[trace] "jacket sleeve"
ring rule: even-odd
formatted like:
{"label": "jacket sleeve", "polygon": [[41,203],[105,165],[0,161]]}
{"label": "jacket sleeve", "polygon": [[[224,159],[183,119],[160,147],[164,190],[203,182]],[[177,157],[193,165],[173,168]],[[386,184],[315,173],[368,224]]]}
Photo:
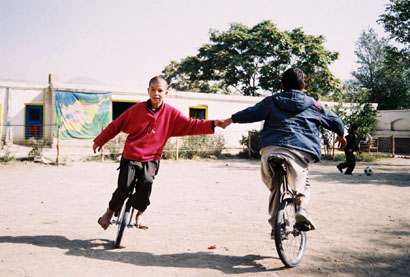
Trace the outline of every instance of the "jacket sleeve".
{"label": "jacket sleeve", "polygon": [[232,115],[231,118],[234,123],[249,123],[261,121],[265,119],[270,112],[271,110],[272,101],[272,97],[267,97],[253,106],[247,108]]}
{"label": "jacket sleeve", "polygon": [[342,136],[344,135],[344,125],[342,120],[335,113],[324,108],[319,104],[320,107],[318,107],[320,116],[320,122],[323,127],[331,131],[336,133],[337,135]]}
{"label": "jacket sleeve", "polygon": [[171,136],[178,136],[197,135],[214,134],[214,128],[211,120],[204,120],[189,118],[185,116],[179,111],[175,109],[173,128],[171,132]]}

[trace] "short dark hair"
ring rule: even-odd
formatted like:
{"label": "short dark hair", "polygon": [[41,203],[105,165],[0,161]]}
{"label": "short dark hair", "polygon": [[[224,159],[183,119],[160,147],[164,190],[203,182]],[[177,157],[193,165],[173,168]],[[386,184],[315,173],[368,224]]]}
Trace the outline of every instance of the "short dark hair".
{"label": "short dark hair", "polygon": [[352,124],[351,127],[351,131],[356,130],[360,127],[356,124]]}
{"label": "short dark hair", "polygon": [[284,90],[296,89],[297,90],[302,90],[304,86],[304,74],[302,70],[298,68],[294,67],[296,68],[291,68],[285,71],[282,76],[281,82]]}
{"label": "short dark hair", "polygon": [[165,83],[168,87],[168,83],[163,77],[159,76],[154,76],[156,77],[151,78],[149,82],[149,88],[153,83],[158,84],[160,82],[165,82]]}

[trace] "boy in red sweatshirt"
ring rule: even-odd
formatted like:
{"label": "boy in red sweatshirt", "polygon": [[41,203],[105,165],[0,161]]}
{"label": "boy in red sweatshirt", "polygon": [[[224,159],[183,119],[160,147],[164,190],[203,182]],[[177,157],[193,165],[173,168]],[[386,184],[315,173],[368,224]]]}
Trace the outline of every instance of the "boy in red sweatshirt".
{"label": "boy in red sweatshirt", "polygon": [[137,227],[143,228],[140,223],[140,217],[150,203],[149,199],[151,192],[153,181],[158,172],[162,152],[168,138],[176,136],[196,135],[213,134],[215,126],[220,126],[222,121],[218,120],[202,120],[187,118],[178,110],[164,102],[164,98],[168,93],[168,85],[165,79],[157,75],[149,81],[149,86],[148,90],[149,100],[135,104],[107,126],[94,140],[93,151],[101,151],[101,147],[120,132],[124,132],[128,134],[124,147],[120,164],[117,188],[114,192],[105,213],[99,218],[98,222],[103,229],[107,229],[109,225],[114,212],[120,209],[127,196],[128,189],[135,183],[136,191],[128,200],[131,205],[137,210],[136,221]]}

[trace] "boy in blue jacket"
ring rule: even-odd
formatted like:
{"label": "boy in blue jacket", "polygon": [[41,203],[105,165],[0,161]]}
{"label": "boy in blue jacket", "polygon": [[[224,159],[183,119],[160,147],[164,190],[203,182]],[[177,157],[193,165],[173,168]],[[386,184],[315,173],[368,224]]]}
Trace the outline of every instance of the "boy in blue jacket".
{"label": "boy in blue jacket", "polygon": [[272,227],[272,239],[274,235],[274,226],[276,207],[279,200],[278,184],[272,183],[274,173],[270,169],[268,163],[269,157],[274,156],[285,158],[288,164],[288,180],[290,188],[296,193],[296,201],[297,205],[296,222],[309,225],[311,230],[316,229],[306,210],[310,196],[310,186],[308,180],[308,163],[317,162],[321,159],[321,146],[319,132],[319,125],[338,134],[336,140],[342,148],[347,144],[344,135],[344,126],[342,120],[332,112],[324,109],[319,103],[301,91],[305,88],[303,71],[298,68],[290,68],[283,73],[281,81],[283,91],[265,98],[254,106],[245,109],[234,114],[223,122],[221,127],[225,128],[232,123],[250,123],[264,120],[264,125],[261,132],[260,145],[262,180],[271,192],[269,200],[269,211],[270,217],[268,221]]}

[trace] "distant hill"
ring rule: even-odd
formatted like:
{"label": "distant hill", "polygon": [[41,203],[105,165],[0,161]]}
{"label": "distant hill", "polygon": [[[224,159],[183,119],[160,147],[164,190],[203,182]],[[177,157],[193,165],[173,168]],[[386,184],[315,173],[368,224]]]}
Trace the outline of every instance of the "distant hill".
{"label": "distant hill", "polygon": [[22,80],[22,79],[6,78],[1,78],[0,76],[0,81],[8,82],[25,83],[33,83],[32,81]]}

